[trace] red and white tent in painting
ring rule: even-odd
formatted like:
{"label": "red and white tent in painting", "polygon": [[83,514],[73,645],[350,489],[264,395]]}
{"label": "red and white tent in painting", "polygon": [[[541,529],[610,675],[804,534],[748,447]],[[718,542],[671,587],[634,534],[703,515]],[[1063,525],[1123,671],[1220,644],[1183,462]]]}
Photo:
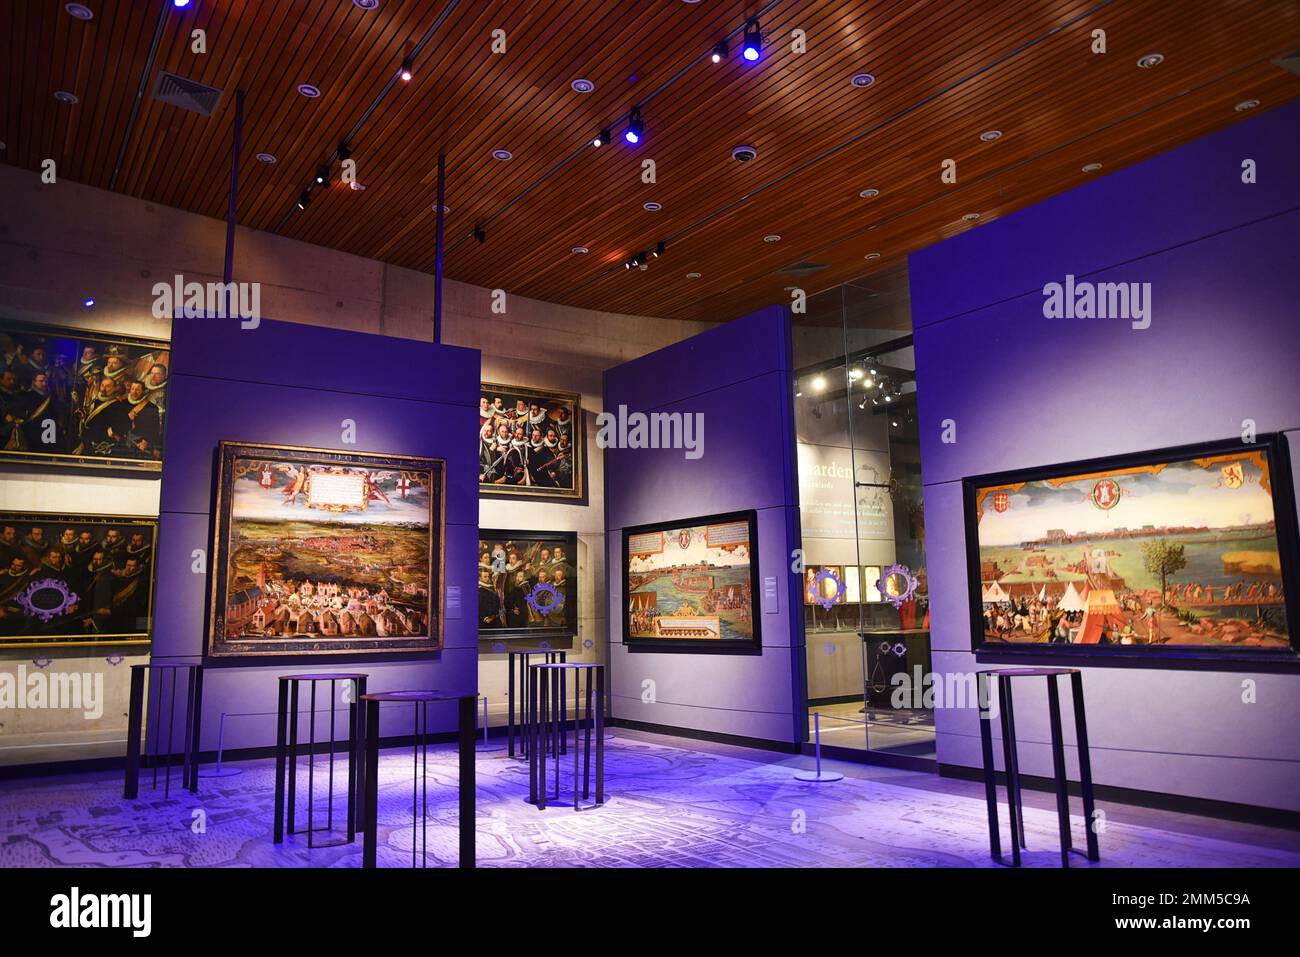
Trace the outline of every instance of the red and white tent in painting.
{"label": "red and white tent in painting", "polygon": [[1110,631],[1115,624],[1121,629],[1127,624],[1121,614],[1121,610],[1112,590],[1106,589],[1090,589],[1086,599],[1086,610],[1076,643],[1087,644],[1099,644],[1103,630]]}

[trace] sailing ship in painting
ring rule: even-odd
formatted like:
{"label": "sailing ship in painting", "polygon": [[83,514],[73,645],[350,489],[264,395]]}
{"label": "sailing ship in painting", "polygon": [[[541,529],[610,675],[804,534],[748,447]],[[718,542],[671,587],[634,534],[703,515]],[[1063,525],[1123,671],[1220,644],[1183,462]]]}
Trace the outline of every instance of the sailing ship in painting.
{"label": "sailing ship in painting", "polygon": [[1286,648],[1291,645],[1267,454],[1255,450],[976,489],[980,589],[985,642],[1028,644],[1190,646],[1200,648]]}

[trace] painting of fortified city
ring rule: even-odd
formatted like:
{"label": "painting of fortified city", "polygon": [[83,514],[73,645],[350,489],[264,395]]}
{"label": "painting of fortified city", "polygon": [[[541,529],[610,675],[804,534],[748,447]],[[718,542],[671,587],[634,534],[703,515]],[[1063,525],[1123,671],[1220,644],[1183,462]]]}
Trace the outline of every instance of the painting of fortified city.
{"label": "painting of fortified city", "polygon": [[165,342],[63,328],[29,325],[0,320],[0,462],[153,471],[161,470],[171,351]]}
{"label": "painting of fortified city", "polygon": [[757,534],[757,513],[750,511],[626,529],[623,534],[624,570],[624,641],[626,645],[658,650],[683,649],[725,651],[756,649],[760,646],[760,623],[755,604],[758,570],[754,550]]}
{"label": "painting of fortified city", "polygon": [[221,448],[209,655],[213,656],[354,654],[432,651],[441,648],[444,462],[433,459],[223,442]]}
{"label": "painting of fortified city", "polygon": [[572,532],[513,531],[481,529],[479,541],[478,587],[478,636],[481,641],[510,638],[573,638],[577,628],[577,535]]}
{"label": "painting of fortified city", "polygon": [[579,394],[548,391],[526,387],[483,382],[481,386],[479,448],[480,494],[559,499],[581,499],[583,494],[585,436]]}
{"label": "painting of fortified city", "polygon": [[151,630],[157,520],[139,517],[0,512],[0,648],[148,643]]}
{"label": "painting of fortified city", "polygon": [[1283,437],[1270,436],[1252,444],[1224,443],[966,481],[970,579],[979,589],[971,598],[976,648],[982,650],[1192,657],[1293,656],[1295,509]]}

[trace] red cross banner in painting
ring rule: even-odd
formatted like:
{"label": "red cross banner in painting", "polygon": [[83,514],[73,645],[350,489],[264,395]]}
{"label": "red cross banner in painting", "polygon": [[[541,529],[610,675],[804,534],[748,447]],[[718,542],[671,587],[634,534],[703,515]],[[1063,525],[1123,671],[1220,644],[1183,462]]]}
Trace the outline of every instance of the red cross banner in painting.
{"label": "red cross banner in painting", "polygon": [[1009,506],[1009,495],[1005,492],[996,492],[993,497],[993,505],[996,512],[1001,513],[1005,512]]}
{"label": "red cross banner in painting", "polygon": [[399,492],[401,497],[405,498],[407,493],[411,488],[411,483],[404,474],[398,481],[396,487]]}

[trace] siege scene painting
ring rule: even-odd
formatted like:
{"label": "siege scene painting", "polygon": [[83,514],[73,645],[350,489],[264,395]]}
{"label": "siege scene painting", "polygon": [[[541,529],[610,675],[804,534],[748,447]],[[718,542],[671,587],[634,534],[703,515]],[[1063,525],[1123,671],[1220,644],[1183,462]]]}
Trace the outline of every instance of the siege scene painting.
{"label": "siege scene painting", "polygon": [[754,634],[749,522],[745,520],[627,533],[627,554],[628,634],[629,639],[708,641],[752,641]]}
{"label": "siege scene painting", "polygon": [[982,617],[985,642],[1213,649],[1256,648],[1281,649],[1291,646],[1267,452],[1257,449],[1130,468],[976,489]]}
{"label": "siege scene painting", "polygon": [[214,654],[405,650],[429,647],[433,591],[431,553],[434,495],[430,470],[370,467],[327,461],[289,461],[236,455],[231,464],[228,521],[224,529],[225,580]]}

